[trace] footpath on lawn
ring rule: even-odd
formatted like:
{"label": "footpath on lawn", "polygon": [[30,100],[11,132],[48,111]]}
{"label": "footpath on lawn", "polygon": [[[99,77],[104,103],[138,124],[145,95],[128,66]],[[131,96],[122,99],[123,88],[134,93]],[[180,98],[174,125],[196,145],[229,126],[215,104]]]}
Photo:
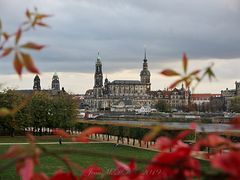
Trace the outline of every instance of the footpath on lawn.
{"label": "footpath on lawn", "polygon": [[[156,152],[160,151],[154,147],[154,141],[146,143],[140,140],[140,141],[135,140],[130,138],[129,139],[125,138],[120,139],[116,136],[109,136],[109,139],[107,139],[107,136],[103,134],[99,134],[95,135],[91,135],[90,138],[90,144],[99,144],[104,143],[115,144],[115,146],[117,146],[121,145],[135,148],[140,149]],[[20,144],[24,145],[25,144],[29,144],[26,140],[24,136],[19,136],[21,137],[9,137],[3,138],[5,137],[0,137],[0,146],[3,145],[15,145]],[[59,144],[58,137],[54,136],[36,136],[36,144],[47,145],[54,145]],[[62,144],[85,144],[87,143],[77,142],[73,142],[68,139],[63,139]],[[198,153],[201,154],[207,154],[207,152],[206,151],[202,151]],[[206,160],[201,157],[200,155],[199,159]],[[7,141],[9,140],[10,142]],[[171,150],[166,150],[169,151]]]}

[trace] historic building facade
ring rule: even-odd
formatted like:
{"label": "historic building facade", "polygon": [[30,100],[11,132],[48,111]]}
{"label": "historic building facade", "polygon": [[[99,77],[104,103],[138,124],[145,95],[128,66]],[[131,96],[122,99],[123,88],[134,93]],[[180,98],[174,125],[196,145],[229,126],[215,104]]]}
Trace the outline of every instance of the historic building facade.
{"label": "historic building facade", "polygon": [[235,85],[235,89],[230,89],[226,88],[226,90],[222,90],[221,92],[221,96],[224,98],[222,98],[224,102],[224,110],[229,111],[230,109],[231,100],[235,97],[238,96],[240,96],[240,82],[237,82],[236,80]]}
{"label": "historic building facade", "polygon": [[57,95],[61,93],[61,92],[65,92],[64,88],[63,87],[61,91],[60,88],[60,81],[58,76],[56,72],[55,72],[52,78],[51,85],[52,88],[48,90],[42,90],[41,87],[41,81],[39,75],[35,75],[33,82],[33,89],[20,90],[16,90],[16,92],[27,94],[30,94],[34,92],[35,91],[43,91],[49,93],[51,95]]}
{"label": "historic building facade", "polygon": [[102,110],[106,109],[114,111],[119,111],[116,109],[121,109],[121,111],[132,111],[137,108],[141,108],[143,106],[149,106],[153,107],[157,101],[161,99],[165,100],[170,103],[172,107],[177,108],[184,105],[188,105],[190,96],[190,91],[186,90],[182,87],[182,89],[167,90],[151,91],[151,84],[150,77],[151,79],[151,74],[148,68],[148,61],[146,55],[146,50],[145,50],[143,62],[143,67],[140,73],[140,80],[115,80],[111,82],[106,78],[103,84],[103,75],[101,57],[100,59],[99,52],[95,66],[94,85],[93,89],[90,89],[86,91],[84,99],[85,103],[89,108],[90,110],[95,111]]}

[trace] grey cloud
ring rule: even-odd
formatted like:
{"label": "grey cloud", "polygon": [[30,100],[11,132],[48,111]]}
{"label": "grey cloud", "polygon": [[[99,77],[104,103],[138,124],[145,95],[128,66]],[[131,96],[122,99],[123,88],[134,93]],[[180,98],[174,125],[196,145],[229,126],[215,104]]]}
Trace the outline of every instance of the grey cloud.
{"label": "grey cloud", "polygon": [[[100,49],[105,71],[110,72],[128,68],[141,68],[143,56],[143,46],[147,44],[149,62],[154,64],[169,61],[175,61],[180,59],[183,51],[187,52],[192,59],[207,59],[211,58],[226,59],[240,58],[240,37],[239,33],[240,25],[239,21],[240,13],[239,1],[235,0],[205,0],[199,1],[173,0],[175,1],[133,0],[129,1],[125,0],[118,1],[102,0],[71,0],[67,1],[61,0],[49,0],[35,1],[27,0],[17,3],[12,0],[0,0],[0,17],[4,18],[6,23],[6,28],[12,29],[17,26],[23,18],[23,13],[25,9],[37,5],[40,11],[55,15],[47,21],[52,27],[51,29],[38,29],[37,31],[26,34],[25,40],[31,39],[38,42],[48,45],[46,49],[39,53],[33,54],[40,69],[45,72],[57,70],[57,71],[74,72],[87,72],[91,73],[93,70],[97,52]],[[9,72],[9,65],[4,62],[0,67],[0,71],[4,73]]]}

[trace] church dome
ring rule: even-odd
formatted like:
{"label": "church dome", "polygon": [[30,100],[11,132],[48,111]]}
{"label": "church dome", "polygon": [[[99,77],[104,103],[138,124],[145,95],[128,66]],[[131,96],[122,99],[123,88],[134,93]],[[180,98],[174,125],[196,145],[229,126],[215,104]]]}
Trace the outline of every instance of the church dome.
{"label": "church dome", "polygon": [[141,71],[140,76],[150,76],[151,75],[149,70],[145,69]]}

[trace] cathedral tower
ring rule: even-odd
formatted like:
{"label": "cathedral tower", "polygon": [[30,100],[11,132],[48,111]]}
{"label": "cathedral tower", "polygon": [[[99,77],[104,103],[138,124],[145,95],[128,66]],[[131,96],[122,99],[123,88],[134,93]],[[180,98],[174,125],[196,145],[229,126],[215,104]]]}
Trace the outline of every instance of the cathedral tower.
{"label": "cathedral tower", "polygon": [[33,91],[34,90],[41,90],[40,79],[38,75],[36,75],[34,79]]}
{"label": "cathedral tower", "polygon": [[59,78],[56,72],[55,72],[52,78],[52,90],[58,90],[59,92],[60,88],[60,83]]}
{"label": "cathedral tower", "polygon": [[102,65],[101,60],[99,55],[99,51],[98,53],[97,62],[96,61],[95,70],[95,75],[94,80],[95,78],[94,88],[102,87],[103,85],[103,80]]}
{"label": "cathedral tower", "polygon": [[103,95],[103,79],[102,66],[101,59],[99,55],[99,51],[98,54],[97,60],[95,66],[94,84],[93,92],[95,97],[102,97]]}
{"label": "cathedral tower", "polygon": [[150,77],[151,75],[149,70],[148,69],[148,65],[146,55],[146,50],[145,48],[144,57],[143,64],[143,68],[140,74],[141,83],[146,84],[147,84],[147,89],[149,92],[151,88]]}

